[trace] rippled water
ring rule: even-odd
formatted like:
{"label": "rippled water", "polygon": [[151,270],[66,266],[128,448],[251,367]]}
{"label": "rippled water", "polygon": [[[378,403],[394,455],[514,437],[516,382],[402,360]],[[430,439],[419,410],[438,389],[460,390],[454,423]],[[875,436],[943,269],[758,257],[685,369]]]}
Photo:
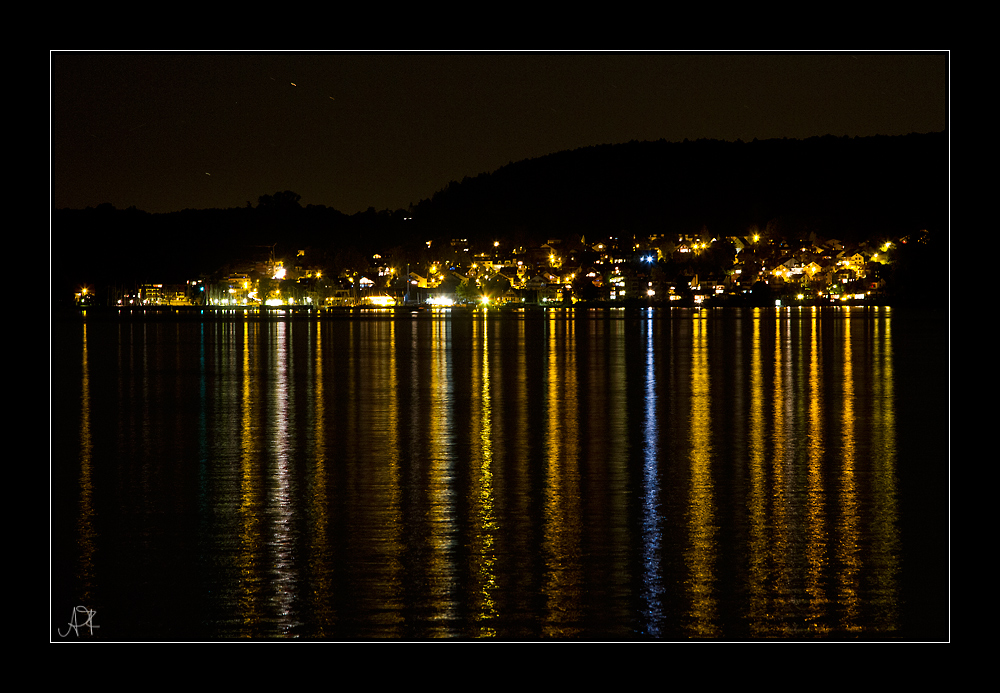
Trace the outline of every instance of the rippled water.
{"label": "rippled water", "polygon": [[[555,310],[515,313],[372,314],[354,319],[207,317],[195,319],[55,319],[52,338],[52,639],[115,640],[454,638],[633,640],[648,639],[947,639],[948,445],[947,322],[940,317],[871,308],[811,310]],[[77,605],[92,609],[98,630],[65,633]]]}

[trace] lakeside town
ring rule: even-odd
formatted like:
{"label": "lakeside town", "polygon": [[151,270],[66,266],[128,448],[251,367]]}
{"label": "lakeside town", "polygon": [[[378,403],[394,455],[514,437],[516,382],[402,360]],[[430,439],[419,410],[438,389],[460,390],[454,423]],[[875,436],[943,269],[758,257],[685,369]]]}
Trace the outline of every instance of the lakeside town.
{"label": "lakeside town", "polygon": [[635,303],[677,306],[835,304],[846,302],[880,303],[890,299],[894,265],[899,248],[927,243],[927,233],[848,244],[834,238],[809,237],[792,243],[753,226],[746,235],[717,238],[708,234],[610,238],[590,241],[583,237],[555,238],[534,247],[513,247],[495,239],[492,248],[474,247],[466,238],[427,242],[419,254],[388,251],[363,258],[356,253],[352,263],[334,271],[307,249],[297,251],[293,257],[276,257],[273,246],[252,257],[234,260],[210,276],[194,277],[182,284],[150,283],[105,288],[100,295],[90,287],[80,287],[75,296],[77,306],[140,307],[294,307],[316,310],[351,307],[507,305],[564,305],[580,303]]}

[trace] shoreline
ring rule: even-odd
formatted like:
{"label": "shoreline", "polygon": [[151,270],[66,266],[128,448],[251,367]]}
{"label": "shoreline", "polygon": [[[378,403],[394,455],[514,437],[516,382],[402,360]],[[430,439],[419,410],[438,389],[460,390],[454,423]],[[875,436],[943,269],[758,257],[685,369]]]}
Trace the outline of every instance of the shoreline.
{"label": "shoreline", "polygon": [[904,310],[948,314],[948,305],[854,301],[823,302],[798,302],[794,305],[768,306],[728,303],[720,304],[684,305],[638,302],[604,302],[565,304],[525,304],[482,307],[477,305],[441,307],[418,304],[388,307],[371,307],[367,306],[314,308],[303,306],[260,307],[184,306],[108,307],[69,307],[53,308],[50,314],[51,320],[227,320],[231,319],[278,320],[385,319],[429,317],[498,316],[520,316],[556,313],[585,317],[604,315],[608,317],[629,316],[652,311],[659,315],[708,311],[730,313],[742,310],[797,313],[801,311],[831,313],[846,309],[877,313]]}

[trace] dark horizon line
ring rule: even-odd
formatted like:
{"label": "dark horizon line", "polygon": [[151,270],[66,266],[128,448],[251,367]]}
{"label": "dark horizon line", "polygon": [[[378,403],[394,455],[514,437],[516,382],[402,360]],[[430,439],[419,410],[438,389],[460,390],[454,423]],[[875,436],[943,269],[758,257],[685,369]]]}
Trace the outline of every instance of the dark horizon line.
{"label": "dark horizon line", "polygon": [[[706,143],[720,143],[728,145],[779,142],[805,142],[830,138],[844,140],[852,140],[882,138],[901,138],[913,136],[940,135],[948,136],[948,128],[939,131],[919,132],[915,131],[900,135],[886,135],[877,133],[872,135],[835,135],[830,133],[802,138],[775,137],[764,139],[754,138],[748,142],[740,138],[733,140],[710,138],[687,139],[666,141],[664,137],[657,140],[639,140],[633,139],[626,142],[604,143],[560,150],[534,157],[512,161],[491,171],[482,171],[474,175],[464,175],[462,180],[474,179],[486,175],[493,175],[508,167],[530,162],[537,161],[567,153],[606,147],[615,147],[648,143],[654,144],[661,143],[675,145]],[[53,204],[50,211],[85,211],[109,205],[115,211],[134,211],[149,215],[170,214],[187,211],[199,211],[245,209],[257,209],[260,205],[260,199],[272,193],[264,193],[257,196],[257,206],[250,206],[249,200],[245,206],[236,205],[224,207],[219,206],[198,208],[186,207],[166,211],[154,212],[139,208],[135,205],[119,208],[112,202],[106,200],[86,207],[58,207]],[[379,210],[370,204],[366,209],[348,213],[330,205],[310,203],[306,204],[296,203],[300,208],[307,209],[311,207],[332,210],[349,217],[370,213],[373,209],[377,213],[406,211],[422,203],[431,201],[436,194],[446,190],[451,183],[460,182],[453,180],[426,197],[422,197],[417,203],[392,208],[386,207]]]}

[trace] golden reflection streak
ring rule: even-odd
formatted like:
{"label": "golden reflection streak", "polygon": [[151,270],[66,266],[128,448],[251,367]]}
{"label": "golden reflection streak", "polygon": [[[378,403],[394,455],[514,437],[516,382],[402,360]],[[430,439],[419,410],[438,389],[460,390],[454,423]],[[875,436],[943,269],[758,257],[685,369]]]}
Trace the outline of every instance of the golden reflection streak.
{"label": "golden reflection streak", "polygon": [[79,597],[81,604],[94,609],[94,557],[96,549],[96,531],[94,527],[92,449],[93,449],[90,420],[90,391],[87,326],[84,322],[82,336],[82,390],[81,394],[79,508],[77,524],[79,546],[80,550],[77,574],[80,592]]}
{"label": "golden reflection streak", "polygon": [[[628,524],[625,520],[631,511],[630,504],[632,490],[629,466],[629,456],[626,452],[630,445],[628,400],[627,396],[627,343],[628,329],[625,319],[611,319],[609,326],[611,330],[610,345],[610,376],[605,379],[606,396],[608,401],[607,446],[608,503],[607,512],[608,539],[613,546],[626,546],[633,541]],[[611,566],[612,574],[606,579],[609,585],[620,592],[629,588],[631,577],[631,567],[624,552],[618,552],[618,561]]]}
{"label": "golden reflection streak", "polygon": [[368,343],[377,345],[384,351],[374,355],[374,362],[366,367],[376,391],[372,395],[377,401],[374,412],[373,429],[379,432],[378,441],[373,443],[374,453],[372,463],[378,465],[374,471],[377,480],[373,486],[375,521],[380,571],[372,586],[372,595],[379,617],[379,636],[399,637],[403,626],[401,590],[402,523],[401,478],[399,451],[399,411],[396,354],[396,322],[391,320],[373,322],[368,325],[379,333],[375,339],[367,338]]}
{"label": "golden reflection streak", "polygon": [[489,329],[489,318],[484,311],[481,321],[477,319],[473,325],[474,331],[481,330],[482,335],[474,334],[473,344],[480,342],[482,346],[479,362],[474,360],[473,383],[480,382],[480,392],[473,421],[472,437],[479,439],[479,465],[473,493],[477,500],[473,505],[474,515],[471,526],[476,528],[472,575],[476,582],[474,590],[474,611],[478,629],[472,634],[476,637],[497,637],[497,632],[494,624],[498,618],[497,605],[494,598],[497,588],[496,564],[497,560],[495,543],[499,527],[495,516],[493,478],[492,409],[490,386]]}
{"label": "golden reflection streak", "polygon": [[[389,351],[388,368],[388,385],[389,415],[388,438],[393,450],[388,467],[386,515],[387,543],[389,548],[391,575],[390,583],[393,587],[389,603],[397,606],[397,625],[402,626],[402,617],[398,614],[402,609],[401,586],[403,544],[402,537],[403,530],[402,507],[402,473],[398,446],[400,424],[399,400],[397,394],[399,390],[396,356],[396,321],[389,321],[389,339],[386,345]],[[398,630],[392,633],[399,636]]]}
{"label": "golden reflection streak", "polygon": [[[515,320],[516,365],[513,380],[515,385],[512,404],[508,409],[514,412],[515,420],[510,429],[516,433],[510,436],[514,442],[512,454],[507,457],[512,468],[509,476],[511,491],[503,496],[510,499],[510,507],[505,516],[509,516],[512,526],[505,528],[504,538],[511,542],[512,549],[524,561],[533,560],[539,553],[538,542],[533,539],[537,530],[533,522],[532,499],[535,495],[529,463],[533,462],[531,444],[527,433],[532,427],[527,414],[536,408],[529,405],[529,381],[527,359],[528,344],[527,340],[526,321],[522,315]],[[536,609],[535,605],[529,602],[530,596],[524,593],[517,595],[519,609]],[[505,373],[503,380],[508,381]]]}
{"label": "golden reflection streak", "polygon": [[327,630],[335,625],[336,613],[330,606],[333,596],[332,579],[329,571],[334,562],[329,554],[329,499],[327,494],[326,445],[326,407],[323,372],[323,358],[322,321],[318,319],[315,323],[314,370],[312,381],[314,418],[312,451],[313,467],[310,473],[310,508],[308,519],[312,524],[310,535],[311,559],[308,563],[312,569],[310,582],[314,585],[307,598],[313,614],[317,637],[323,637],[328,634]]}
{"label": "golden reflection streak", "polygon": [[259,548],[261,503],[259,497],[259,485],[254,478],[253,460],[255,452],[253,445],[255,435],[253,424],[253,403],[254,395],[251,388],[251,369],[249,324],[244,322],[242,385],[241,448],[240,462],[242,474],[241,479],[241,503],[239,511],[241,521],[240,542],[240,551],[238,559],[239,581],[238,611],[242,626],[239,637],[252,637],[257,635],[257,627],[261,619],[259,600],[261,588],[257,555]]}
{"label": "golden reflection streak", "polygon": [[[559,350],[565,357],[563,368],[564,393],[560,398],[563,415],[564,438],[563,453],[567,550],[574,594],[573,605],[577,622],[581,621],[581,584],[582,580],[581,547],[583,526],[580,471],[579,466],[580,458],[579,441],[580,437],[578,404],[580,395],[577,375],[575,321],[573,316],[564,314],[563,325],[566,344]],[[624,570],[617,573],[624,574]]]}
{"label": "golden reflection streak", "polygon": [[774,568],[777,584],[772,588],[776,601],[781,600],[779,613],[778,604],[772,607],[773,617],[780,619],[782,631],[787,635],[792,624],[790,618],[792,607],[793,591],[789,551],[794,547],[790,533],[791,519],[789,509],[790,497],[785,493],[788,482],[786,467],[786,445],[789,434],[785,414],[786,398],[791,396],[786,390],[784,380],[787,360],[783,340],[783,333],[787,335],[787,325],[782,324],[780,309],[776,314],[773,365],[772,405],[773,427],[771,513],[770,523],[773,529],[770,546],[770,561]]}
{"label": "golden reflection streak", "polygon": [[876,331],[874,382],[875,392],[873,418],[875,434],[872,446],[874,461],[874,521],[873,533],[878,565],[872,566],[876,584],[874,601],[876,631],[891,632],[898,630],[898,586],[900,543],[898,524],[895,412],[893,356],[891,333],[891,316],[887,314],[876,320],[884,332],[880,337]]}
{"label": "golden reflection streak", "polygon": [[686,553],[686,564],[689,572],[688,589],[691,605],[688,613],[690,633],[693,637],[716,637],[720,635],[715,588],[716,534],[713,486],[711,475],[711,409],[708,356],[707,321],[697,313],[693,319],[691,383],[690,439],[691,443],[690,492],[688,523],[690,547]]}
{"label": "golden reflection streak", "polygon": [[456,568],[454,564],[456,528],[453,456],[450,448],[452,427],[451,406],[454,395],[454,382],[451,370],[450,337],[451,323],[448,318],[432,321],[434,347],[432,355],[430,398],[429,406],[431,411],[429,439],[431,464],[430,475],[430,538],[431,556],[429,561],[432,614],[431,637],[450,637],[455,635],[453,626],[457,618],[457,602],[455,592],[455,578]]}
{"label": "golden reflection streak", "polygon": [[370,615],[363,625],[362,637],[400,637],[403,624],[400,581],[401,532],[401,488],[399,450],[399,422],[395,321],[372,320],[350,326],[357,329],[357,339],[352,335],[350,341],[352,352],[349,358],[349,430],[354,432],[349,466],[352,474],[358,474],[351,484],[351,540],[357,542],[351,567],[358,569],[351,581],[362,587],[353,609]]}
{"label": "golden reflection streak", "polygon": [[829,633],[829,626],[824,623],[823,618],[826,613],[827,600],[824,587],[824,578],[827,560],[827,529],[825,525],[825,491],[823,487],[822,461],[825,450],[823,438],[823,396],[820,364],[818,308],[812,307],[809,370],[809,400],[808,469],[807,529],[808,533],[807,556],[806,593],[809,598],[807,613],[807,626],[810,633],[824,635]]}
{"label": "golden reflection streak", "polygon": [[766,480],[764,471],[765,445],[763,406],[763,381],[761,347],[761,312],[759,308],[753,308],[753,333],[751,349],[750,466],[751,485],[750,512],[751,537],[750,544],[749,590],[750,594],[749,619],[752,634],[757,637],[767,634],[769,613],[767,598],[768,568],[766,556],[768,543],[767,530]]}
{"label": "golden reflection streak", "polygon": [[[545,396],[548,407],[546,522],[544,543],[548,560],[545,590],[548,608],[543,631],[548,638],[579,635],[580,564],[579,557],[580,522],[579,517],[576,414],[572,407],[577,400],[574,357],[571,345],[559,345],[557,334],[559,328],[566,329],[572,321],[556,321],[557,313],[551,310],[548,323],[547,375]],[[560,369],[559,353],[565,354],[567,361]],[[560,393],[560,381],[566,381]]]}
{"label": "golden reflection streak", "polygon": [[843,611],[841,615],[841,628],[846,631],[858,631],[860,627],[857,622],[859,607],[858,582],[860,573],[858,499],[857,482],[855,477],[854,400],[850,307],[843,307],[844,317],[840,322],[843,326],[843,362],[842,439],[843,460],[841,470],[840,504],[842,515],[839,525],[839,545],[838,550],[841,567],[838,577],[838,603]]}

